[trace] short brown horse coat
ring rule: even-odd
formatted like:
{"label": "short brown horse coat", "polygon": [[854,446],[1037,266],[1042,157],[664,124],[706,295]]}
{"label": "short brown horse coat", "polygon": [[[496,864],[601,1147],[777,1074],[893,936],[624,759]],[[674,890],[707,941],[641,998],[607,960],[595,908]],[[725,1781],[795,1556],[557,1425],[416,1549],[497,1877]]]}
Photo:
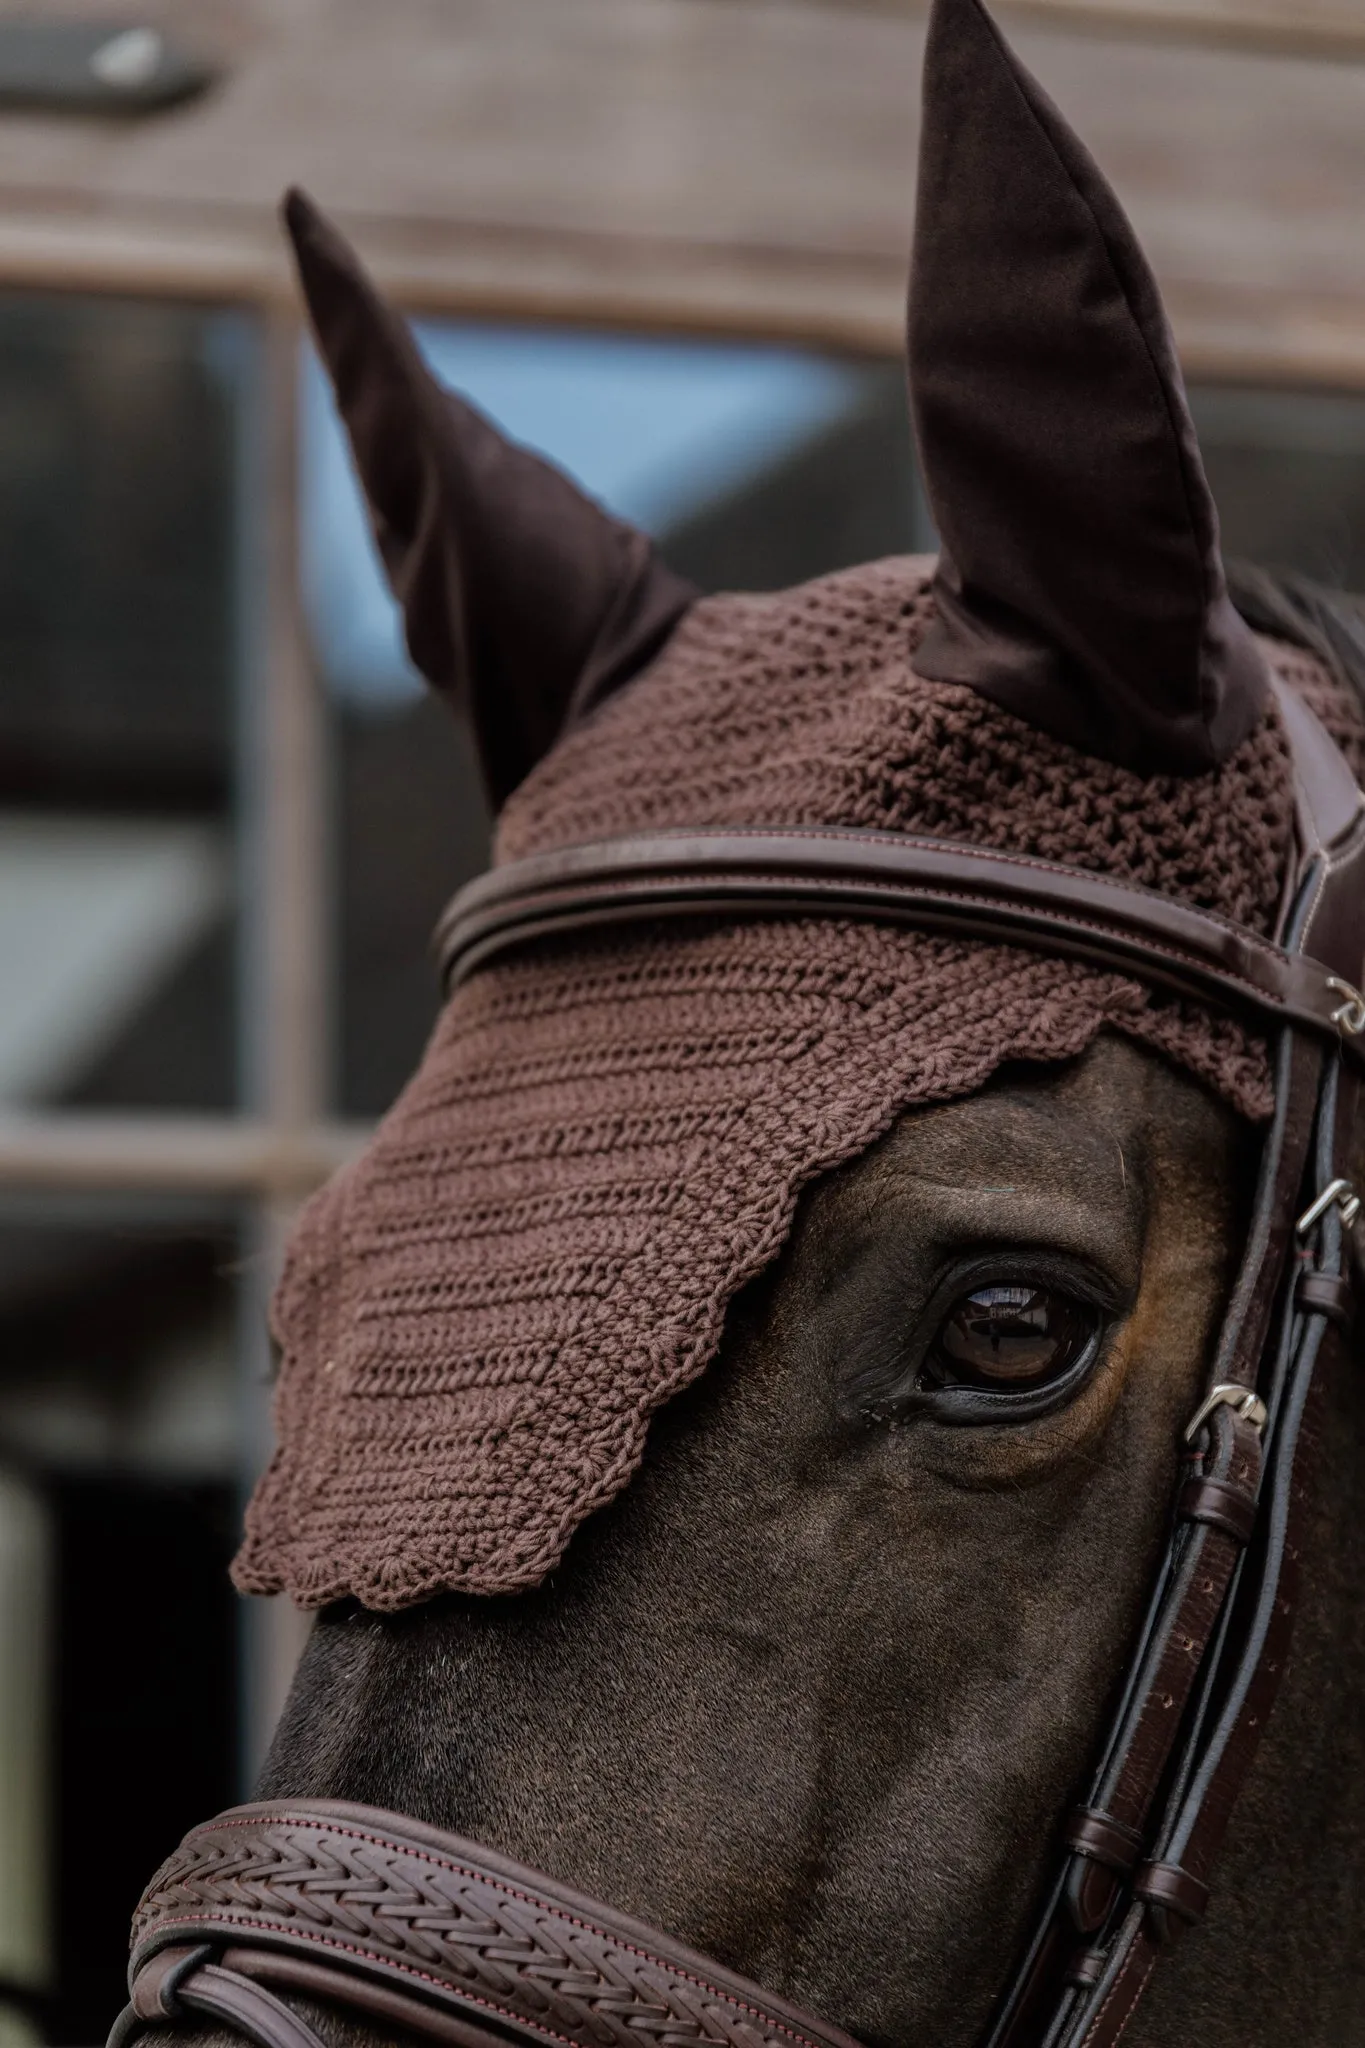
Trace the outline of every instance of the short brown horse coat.
{"label": "short brown horse coat", "polygon": [[[879,1146],[809,1193],[781,1262],[733,1303],[722,1350],[707,1376],[655,1419],[650,1456],[633,1487],[579,1532],[557,1577],[515,1600],[450,1597],[387,1619],[342,1605],[322,1617],[267,1769],[263,1794],[363,1799],[450,1825],[613,1900],[837,2019],[872,2043],[971,2043],[1013,1964],[1056,1824],[1084,1766],[1134,1626],[1171,1494],[1172,1446],[1193,1399],[1243,1230],[1251,1145],[1244,1125],[1152,1055],[1104,1036],[1073,1066],[1001,1073],[979,1095],[906,1114]],[[939,573],[940,632],[925,665],[1114,760],[1197,770],[1225,757],[1261,715],[1264,665],[1225,605],[1214,523],[1154,291],[1117,210],[968,0],[939,0],[924,189],[942,202],[918,248],[912,353],[921,439],[950,552]],[[1211,1917],[1164,1969],[1129,2038],[1240,2046],[1364,2039],[1361,1541],[1350,1511],[1365,1421],[1357,1383],[1329,1385],[1322,1494],[1311,1537],[1298,1655],[1223,1859]],[[393,571],[434,678],[470,690],[495,782],[507,788],[554,728],[546,652],[517,725],[517,641],[468,578],[469,478],[423,387],[401,368],[367,427],[346,313],[334,362]],[[1106,1278],[1112,1322],[1097,1370],[1068,1408],[1022,1428],[949,1429],[928,1419],[869,1426],[858,1399],[884,1361],[893,1381],[946,1269],[967,1250],[1009,1248],[1053,1276],[1077,1261]],[[1084,536],[1096,454],[1133,457],[1084,592],[1047,543],[1052,434],[1014,434],[1018,379],[986,391],[967,350],[943,356],[934,263],[952,262],[969,311],[1021,250],[1101,320],[1053,358],[1049,310],[1028,361],[1035,425],[1058,403],[1089,455],[1065,480]],[[644,548],[599,527],[586,536],[563,688],[598,700],[654,647],[680,599]],[[532,517],[519,536],[543,592],[554,540]],[[416,422],[442,453],[405,465],[404,408],[417,390]],[[962,190],[985,204],[965,242],[941,231]],[[1005,182],[992,156],[961,172],[984,134],[1007,135]],[[1042,539],[1020,575],[1012,544],[1029,530]],[[1004,551],[980,543],[1012,502]],[[500,506],[516,527],[528,503],[513,490]],[[995,119],[972,127],[978,83]],[[1056,164],[1068,185],[1055,209],[1047,197]]]}
{"label": "short brown horse coat", "polygon": [[[604,1896],[848,2026],[870,2042],[968,2048],[1015,1960],[1053,1827],[1092,1743],[1140,1604],[1167,1510],[1172,1439],[1192,1403],[1242,1227],[1251,1149],[1245,1126],[1151,1056],[1103,1039],[1078,1066],[1050,1076],[1012,1073],[965,1102],[909,1115],[877,1150],[810,1194],[782,1265],[736,1304],[717,1365],[657,1419],[650,1455],[631,1490],[579,1534],[563,1570],[542,1592],[492,1602],[453,1597],[387,1618],[343,1606],[320,1618],[261,1787],[262,1797],[344,1797],[422,1815]],[[1365,2040],[1365,1621],[1359,1596],[1365,1541],[1354,1505],[1365,1438],[1365,1387],[1343,1378],[1328,1387],[1324,1469],[1292,1667],[1222,1860],[1209,1919],[1162,1968],[1130,2034],[1142,2047],[1265,2048]],[[1011,1435],[921,1426],[870,1434],[838,1417],[849,1342],[890,1318],[912,1328],[945,1255],[1003,1241],[1084,1255],[1134,1294],[1102,1371],[1076,1408]]]}

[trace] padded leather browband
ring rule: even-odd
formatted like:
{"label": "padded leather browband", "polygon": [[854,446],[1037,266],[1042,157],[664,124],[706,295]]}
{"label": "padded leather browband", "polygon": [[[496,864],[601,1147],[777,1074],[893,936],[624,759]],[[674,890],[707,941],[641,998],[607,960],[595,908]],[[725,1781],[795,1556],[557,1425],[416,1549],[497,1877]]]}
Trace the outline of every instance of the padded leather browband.
{"label": "padded leather browband", "polygon": [[[556,850],[492,870],[463,888],[442,919],[436,942],[446,985],[452,988],[487,962],[533,941],[645,918],[830,915],[876,919],[1066,953],[1259,1018],[1285,1022],[1358,1046],[1365,1008],[1332,966],[1274,945],[1245,927],[1102,874],[951,841],[844,828],[775,831],[745,830],[664,832]],[[1356,811],[1335,854],[1345,859],[1365,846],[1365,814]]]}

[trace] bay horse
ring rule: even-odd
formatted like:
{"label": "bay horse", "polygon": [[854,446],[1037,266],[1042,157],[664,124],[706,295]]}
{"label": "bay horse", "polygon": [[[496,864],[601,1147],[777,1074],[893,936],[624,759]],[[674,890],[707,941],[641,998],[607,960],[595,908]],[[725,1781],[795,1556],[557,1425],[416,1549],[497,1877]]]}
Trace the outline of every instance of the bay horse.
{"label": "bay horse", "polygon": [[[324,1476],[267,1482],[240,1573],[249,1589],[286,1585],[320,1610],[257,1790],[261,1802],[342,1802],[410,1817],[599,1899],[873,2048],[1115,2039],[1082,2005],[1104,1961],[1073,1960],[1056,2017],[1001,2019],[1064,1848],[1126,1873],[1117,1823],[1067,1823],[1140,1657],[1170,1546],[1186,1436],[1239,1293],[1275,1262],[1255,1236],[1267,1148],[1290,1141],[1264,1033],[1236,1038],[1110,981],[1030,981],[996,926],[968,940],[884,933],[843,880],[833,925],[839,1001],[863,968],[958,978],[927,1067],[913,1029],[847,1078],[836,1043],[793,1036],[765,1143],[785,1143],[784,1102],[805,1146],[752,1242],[740,1173],[705,1236],[683,1223],[715,1138],[697,1139],[623,1261],[595,1265],[529,1409],[490,1371],[474,1386],[482,1473],[552,1414],[562,1450],[496,1503],[512,1534],[422,1534],[441,1474],[429,1459],[387,1516],[366,1499],[392,1441],[332,1434]],[[308,301],[419,667],[472,715],[509,862],[591,837],[585,818],[624,832],[730,827],[920,836],[919,890],[947,844],[1110,876],[1264,934],[1287,932],[1290,778],[1282,735],[1307,701],[1356,777],[1365,754],[1365,637],[1353,607],[1286,578],[1223,578],[1216,528],[1155,284],[1099,172],[973,0],[936,0],[929,38],[910,332],[911,398],[943,556],[775,598],[697,600],[643,542],[437,387],[336,232],[297,194],[285,210]],[[1292,1538],[1300,1588],[1292,1657],[1237,1800],[1202,1922],[1175,1940],[1192,1879],[1141,1892],[1164,1951],[1125,2027],[1133,2047],[1365,2043],[1365,1534],[1358,1511],[1365,1389],[1340,1343],[1319,1374],[1311,1488]],[[394,1221],[364,1222],[356,1181],[295,1271],[289,1328],[280,1414],[285,1453],[312,1437],[366,1294],[348,1278]],[[582,1336],[582,1387],[616,1326],[590,1323],[595,1290],[650,1336],[652,1366],[605,1478],[559,1358]],[[649,1335],[657,1247],[675,1231],[673,1265],[726,1253],[716,1342]],[[470,968],[464,1034],[555,1011],[554,940],[494,1004],[491,968]],[[655,1036],[686,1008],[722,921],[713,876],[702,929],[641,940],[675,1007],[647,1009]],[[287,2003],[330,2045],[408,2038],[402,2019],[340,2008],[295,1982]],[[705,2020],[616,2023],[602,1999],[583,2037],[524,2019],[501,2038],[708,2040]],[[448,1286],[424,1268],[429,1316],[466,1317],[504,1247],[494,1235]],[[329,1529],[353,1500],[372,1568],[284,1525],[305,1494]],[[599,1173],[562,1204],[537,1181],[536,1252],[614,1189]],[[415,1282],[364,1357],[375,1386],[413,1343]],[[1313,1275],[1300,1316],[1348,1320],[1347,1254]],[[429,1219],[465,1198],[438,1175],[434,1095],[421,1097]],[[1033,906],[1032,964],[1074,947],[1062,911]],[[186,1996],[137,2020],[232,2040]],[[429,1443],[441,1394],[413,1368],[407,1400]],[[832,677],[864,706],[856,744],[825,701]],[[519,1130],[568,1113],[521,1080]],[[778,1014],[796,1017],[814,976],[783,966]],[[1199,1496],[1207,1526],[1231,1527],[1230,1478]],[[1222,1420],[1259,1431],[1267,1410],[1252,1386]],[[737,945],[779,948],[773,922],[745,912]],[[832,1097],[862,1104],[832,1136],[822,1120],[821,1072]],[[427,1060],[453,1076],[461,1034],[442,1025]],[[1365,1171],[1352,1124],[1331,1193]],[[681,1026],[660,1089],[700,1055]],[[642,1000],[613,953],[621,1014]],[[635,945],[622,925],[573,945]],[[619,1117],[643,1114],[623,1079]]]}

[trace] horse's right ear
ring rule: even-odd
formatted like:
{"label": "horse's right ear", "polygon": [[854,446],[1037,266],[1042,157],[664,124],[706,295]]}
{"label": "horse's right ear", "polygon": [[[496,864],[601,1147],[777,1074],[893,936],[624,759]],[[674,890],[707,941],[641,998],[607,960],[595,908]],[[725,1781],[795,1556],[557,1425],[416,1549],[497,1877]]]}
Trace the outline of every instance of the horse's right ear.
{"label": "horse's right ear", "polygon": [[926,46],[920,180],[908,337],[911,385],[925,485],[943,543],[935,584],[937,612],[913,659],[926,678],[968,685],[1041,731],[1142,774],[1198,775],[1223,763],[1266,714],[1272,686],[1266,659],[1229,601],[1214,508],[1166,315],[1150,267],[1108,182],[1056,108],[1009,48],[980,0],[933,0]]}
{"label": "horse's right ear", "polygon": [[282,208],[317,344],[331,378],[392,588],[402,607],[408,646],[415,664],[434,688],[469,710],[490,794],[498,807],[570,722],[634,675],[659,650],[697,593],[663,564],[646,536],[609,515],[552,465],[506,439],[475,409],[440,386],[428,370],[405,323],[378,293],[345,240],[303,193],[290,191]]}

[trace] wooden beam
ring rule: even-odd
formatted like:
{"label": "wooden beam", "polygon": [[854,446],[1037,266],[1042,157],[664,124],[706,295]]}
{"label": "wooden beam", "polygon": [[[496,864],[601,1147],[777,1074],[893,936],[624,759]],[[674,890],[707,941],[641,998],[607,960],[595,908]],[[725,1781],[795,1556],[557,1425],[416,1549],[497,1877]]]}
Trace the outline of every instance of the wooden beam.
{"label": "wooden beam", "polygon": [[82,1190],[171,1191],[293,1199],[317,1186],[362,1149],[369,1136],[369,1126],[330,1123],[287,1132],[253,1119],[45,1112],[42,1114],[0,1113],[0,1188],[11,1190]]}
{"label": "wooden beam", "polygon": [[1007,0],[1001,14],[1085,33],[1128,35],[1170,43],[1192,43],[1263,52],[1271,55],[1357,63],[1365,62],[1365,16],[1358,8],[1314,7],[1293,10],[1276,5],[1242,4],[1242,0],[1193,5],[1187,0]]}
{"label": "wooden beam", "polygon": [[[922,23],[905,6],[784,4],[768,0],[418,0],[362,9],[333,0],[239,0],[230,70],[214,98],[140,127],[92,130],[47,119],[0,116],[0,283],[279,302],[291,289],[273,218],[281,189],[304,181],[356,237],[383,284],[416,310],[804,339],[826,346],[891,354],[899,347],[913,189]],[[1015,41],[1107,168],[1153,257],[1188,363],[1202,375],[1365,388],[1365,64],[1322,63],[1235,47],[1174,47],[1165,32],[1260,22],[1278,37],[1290,15],[1282,0],[1022,0]],[[1292,18],[1321,35],[1365,16],[1365,0],[1303,0]],[[1077,28],[1139,21],[1153,34],[1101,41]]]}
{"label": "wooden beam", "polygon": [[[999,0],[995,10],[1009,27],[1025,22],[1087,35],[1120,36],[1167,44],[1196,44],[1264,52],[1272,55],[1365,63],[1365,8],[1356,0],[1263,0]],[[927,0],[817,0],[817,4],[860,6],[919,18],[927,12]]]}

